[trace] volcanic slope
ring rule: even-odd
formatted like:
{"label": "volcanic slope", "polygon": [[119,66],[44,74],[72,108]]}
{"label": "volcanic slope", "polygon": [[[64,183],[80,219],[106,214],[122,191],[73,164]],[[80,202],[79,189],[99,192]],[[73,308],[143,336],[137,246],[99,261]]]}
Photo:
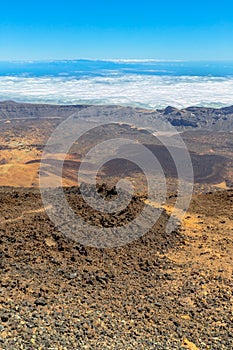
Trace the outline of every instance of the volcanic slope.
{"label": "volcanic slope", "polygon": [[[167,202],[167,211],[163,212],[159,220],[149,232],[138,240],[119,248],[105,249],[89,248],[63,237],[47,216],[41,201],[39,191],[35,189],[27,189],[1,188],[0,249],[1,260],[0,297],[0,348],[4,350],[27,349],[146,349],[215,349],[233,349],[233,288],[232,275],[233,237],[232,212],[233,190],[211,193],[194,195],[190,208],[180,228],[170,234],[165,234],[165,227],[172,202]],[[93,216],[82,201],[79,189],[74,187],[65,189],[67,198],[75,211],[99,227],[106,224],[107,217]],[[132,202],[118,219],[118,223],[125,223],[139,212],[143,206],[144,196],[135,196]]]}

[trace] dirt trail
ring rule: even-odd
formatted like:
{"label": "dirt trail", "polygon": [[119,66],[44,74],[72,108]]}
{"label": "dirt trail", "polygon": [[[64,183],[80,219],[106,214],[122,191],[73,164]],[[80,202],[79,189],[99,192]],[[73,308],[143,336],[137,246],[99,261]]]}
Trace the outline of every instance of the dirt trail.
{"label": "dirt trail", "polygon": [[[214,214],[214,210],[204,214],[201,209],[196,211],[193,205],[186,214],[181,223],[181,230],[184,234],[186,238],[185,245],[178,251],[171,251],[169,254],[169,258],[176,263],[190,265],[190,270],[194,268],[200,268],[216,275],[222,274],[222,277],[231,278],[233,271],[233,243],[230,247],[231,254],[224,249],[225,242],[233,241],[233,227],[231,219],[227,215],[215,216]],[[161,206],[170,214],[173,213],[173,206],[167,203]],[[155,202],[146,201],[144,202],[159,209],[159,204]],[[217,203],[216,205],[216,211],[217,209]]]}
{"label": "dirt trail", "polygon": [[8,219],[2,220],[1,219],[0,224],[5,224],[10,223],[17,222],[21,220],[26,216],[24,215],[31,214],[40,213],[46,211],[46,210],[51,208],[53,206],[46,206],[48,207],[44,207],[37,209],[33,210],[23,211],[21,215],[17,217],[12,219]]}

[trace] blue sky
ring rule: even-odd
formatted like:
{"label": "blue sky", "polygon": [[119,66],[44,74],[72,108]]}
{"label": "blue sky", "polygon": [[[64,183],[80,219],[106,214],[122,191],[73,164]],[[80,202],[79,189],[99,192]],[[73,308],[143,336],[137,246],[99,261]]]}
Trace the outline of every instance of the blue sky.
{"label": "blue sky", "polygon": [[74,0],[58,1],[41,0],[37,2],[21,0],[7,2],[3,0],[1,4],[0,19],[0,60],[31,60],[90,58],[144,58],[198,60],[233,60],[233,5],[232,1],[213,2],[209,0],[183,1],[124,1],[120,0],[114,1],[85,1]]}

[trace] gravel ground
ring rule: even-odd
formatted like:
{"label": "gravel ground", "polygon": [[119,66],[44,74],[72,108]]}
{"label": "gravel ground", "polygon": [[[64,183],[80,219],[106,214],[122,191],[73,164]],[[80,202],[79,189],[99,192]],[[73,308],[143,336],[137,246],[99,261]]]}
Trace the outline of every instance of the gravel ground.
{"label": "gravel ground", "polygon": [[[193,240],[183,228],[169,234],[165,234],[165,227],[168,217],[164,211],[158,222],[146,235],[130,244],[119,248],[109,249],[88,248],[67,239],[57,230],[43,211],[38,211],[43,207],[38,190],[22,189],[14,190],[10,189],[0,190],[1,211],[0,234],[0,263],[1,269],[0,292],[0,349],[5,350],[36,349],[40,350],[107,349],[156,349],[160,350],[177,349],[215,349],[233,349],[233,285],[232,276],[212,272],[211,268],[205,269],[194,254],[192,259],[188,259]],[[230,220],[233,191],[227,191],[220,194],[214,193],[195,197],[191,211],[198,210],[203,216],[202,221],[209,220],[217,207],[220,221]],[[88,218],[87,208],[82,203],[78,189],[67,190],[68,199],[73,206],[77,203],[76,211]],[[135,197],[132,203],[119,219],[123,223],[136,214],[143,204],[141,198]],[[228,235],[224,248],[228,255],[232,255],[233,249],[232,225],[227,227]],[[211,235],[205,225],[199,226],[211,241]],[[187,261],[176,259],[181,253],[187,256]],[[93,221],[93,213],[89,212],[89,218]],[[205,247],[200,249],[200,256],[204,251]],[[97,216],[96,225],[101,224]]]}

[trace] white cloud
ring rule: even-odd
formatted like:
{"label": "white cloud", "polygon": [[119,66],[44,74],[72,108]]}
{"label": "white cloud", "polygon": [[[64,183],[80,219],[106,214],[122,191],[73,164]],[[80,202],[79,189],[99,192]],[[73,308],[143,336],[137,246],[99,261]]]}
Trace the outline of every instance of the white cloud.
{"label": "white cloud", "polygon": [[95,103],[100,104],[114,104],[140,106],[151,108],[161,108],[170,105],[180,108],[196,105],[211,106],[233,105],[233,77],[222,78],[218,77],[162,76],[125,74],[100,77],[83,77],[78,79],[69,77],[16,77],[10,76],[6,77],[0,76],[0,100],[14,100],[28,102],[46,102],[51,103],[74,104],[84,103],[91,104]]}

